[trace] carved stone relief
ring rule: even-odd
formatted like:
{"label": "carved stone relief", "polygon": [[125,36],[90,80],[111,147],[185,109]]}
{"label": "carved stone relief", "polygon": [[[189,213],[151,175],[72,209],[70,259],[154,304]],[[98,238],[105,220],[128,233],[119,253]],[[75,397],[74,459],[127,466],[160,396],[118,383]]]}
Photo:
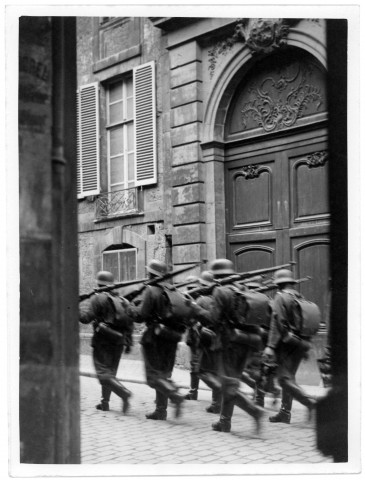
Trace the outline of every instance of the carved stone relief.
{"label": "carved stone relief", "polygon": [[249,89],[250,100],[242,105],[241,113],[241,117],[243,129],[246,128],[248,119],[255,122],[258,127],[262,127],[267,132],[290,127],[295,124],[297,120],[303,116],[304,112],[310,104],[314,104],[315,109],[318,110],[323,101],[323,99],[320,88],[311,82],[311,66],[298,64],[294,72],[288,71],[284,68],[275,76],[268,76],[258,84],[251,85]]}
{"label": "carved stone relief", "polygon": [[311,154],[307,156],[306,161],[307,165],[311,168],[315,168],[317,167],[324,166],[327,161],[329,156],[327,151],[319,151],[321,152],[316,152]]}
{"label": "carved stone relief", "polygon": [[258,19],[238,19],[235,23],[233,29],[232,34],[226,38],[219,41],[208,51],[209,63],[208,69],[212,78],[214,74],[217,60],[219,55],[226,55],[238,41],[247,45],[253,54],[267,54],[272,52],[277,49],[286,45],[290,26],[298,22],[300,20],[292,19],[268,19],[260,18]]}
{"label": "carved stone relief", "polygon": [[259,170],[259,166],[255,165],[249,165],[243,167],[241,173],[243,177],[247,180],[249,179],[258,178],[260,174]]}

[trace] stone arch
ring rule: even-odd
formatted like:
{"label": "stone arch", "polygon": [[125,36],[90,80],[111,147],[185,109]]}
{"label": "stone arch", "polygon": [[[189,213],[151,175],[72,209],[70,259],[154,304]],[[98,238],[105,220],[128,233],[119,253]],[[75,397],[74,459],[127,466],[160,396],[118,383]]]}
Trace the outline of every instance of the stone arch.
{"label": "stone arch", "polygon": [[[244,46],[241,50],[236,53],[225,66],[222,72],[217,78],[206,106],[203,124],[203,144],[209,142],[223,142],[224,134],[224,125],[228,107],[238,85],[246,73],[255,64],[255,58],[247,46]],[[287,45],[307,51],[316,58],[325,69],[327,69],[326,53],[326,49],[325,45],[310,33],[298,28],[291,28],[288,40]]]}

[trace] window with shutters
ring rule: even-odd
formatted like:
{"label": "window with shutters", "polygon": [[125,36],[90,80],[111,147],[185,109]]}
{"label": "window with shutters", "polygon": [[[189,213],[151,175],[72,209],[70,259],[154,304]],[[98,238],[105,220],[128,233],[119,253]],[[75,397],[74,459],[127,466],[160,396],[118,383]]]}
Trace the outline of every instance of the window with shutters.
{"label": "window with shutters", "polygon": [[102,261],[103,266],[103,270],[109,271],[114,274],[114,282],[121,282],[136,279],[137,265],[137,248],[121,248],[123,249],[108,250],[103,252]]}
{"label": "window with shutters", "polygon": [[[155,83],[155,65],[153,61],[133,69],[133,73],[106,86],[106,113],[107,165],[108,177],[106,191],[100,195],[97,201],[96,215],[98,219],[116,215],[138,212],[138,203],[137,187],[157,184],[156,131]],[[99,149],[98,88],[97,84],[92,84],[80,88],[78,98],[79,115],[78,120],[78,198],[99,194]]]}
{"label": "window with shutters", "polygon": [[100,190],[99,177],[99,91],[97,83],[92,83],[79,88],[77,92],[77,189],[77,194],[78,198],[82,198],[86,196],[99,194]]}

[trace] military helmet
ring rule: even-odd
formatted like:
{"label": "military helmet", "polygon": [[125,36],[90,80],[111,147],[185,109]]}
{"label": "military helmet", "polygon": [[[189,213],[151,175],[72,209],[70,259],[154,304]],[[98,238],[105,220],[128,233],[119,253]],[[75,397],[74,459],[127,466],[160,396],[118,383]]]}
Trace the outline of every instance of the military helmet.
{"label": "military helmet", "polygon": [[297,282],[294,278],[293,272],[290,270],[284,269],[280,269],[274,273],[273,283],[278,284],[278,285],[284,283],[297,283]]}
{"label": "military helmet", "polygon": [[146,268],[148,272],[157,276],[162,276],[166,274],[167,272],[167,266],[164,262],[157,260],[153,259],[155,260],[151,260]]}
{"label": "military helmet", "polygon": [[211,267],[210,269],[213,275],[227,275],[234,274],[235,272],[233,267],[233,263],[230,260],[226,259],[217,259],[211,263]]}
{"label": "military helmet", "polygon": [[260,288],[261,286],[261,276],[254,276],[256,277],[252,277],[249,281],[245,282],[245,286],[249,288]]}
{"label": "military helmet", "polygon": [[190,290],[195,288],[198,284],[199,278],[197,276],[191,275],[186,278],[186,282],[189,282],[187,286],[187,289]]}
{"label": "military helmet", "polygon": [[199,279],[198,279],[200,283],[204,285],[208,285],[214,281],[213,273],[210,271],[207,270],[202,272]]}
{"label": "military helmet", "polygon": [[114,284],[114,277],[112,273],[108,271],[100,271],[97,273],[96,280],[97,284],[100,285],[110,285]]}

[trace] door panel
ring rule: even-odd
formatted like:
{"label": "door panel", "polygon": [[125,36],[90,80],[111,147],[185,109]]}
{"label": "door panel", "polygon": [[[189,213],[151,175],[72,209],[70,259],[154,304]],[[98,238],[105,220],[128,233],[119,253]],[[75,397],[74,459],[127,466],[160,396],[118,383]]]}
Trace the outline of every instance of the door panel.
{"label": "door panel", "polygon": [[324,321],[324,313],[327,307],[327,303],[330,289],[330,281],[329,260],[330,250],[329,233],[316,236],[295,237],[291,238],[291,246],[296,263],[294,270],[296,278],[303,278],[309,275],[312,279],[299,285],[298,290],[307,298],[317,303],[321,310]]}
{"label": "door panel", "polygon": [[328,169],[328,156],[325,143],[318,143],[305,148],[303,153],[303,148],[287,152],[288,160],[288,170],[290,190],[290,201],[291,205],[289,222],[290,227],[294,227],[305,222],[312,222],[325,221],[329,219]]}
{"label": "door panel", "polygon": [[231,244],[231,248],[230,257],[234,264],[236,271],[241,272],[265,268],[275,265],[276,261],[276,238],[271,241],[267,241],[255,242],[249,241],[236,244]]}
{"label": "door panel", "polygon": [[322,130],[316,142],[313,131],[299,135],[287,142],[283,141],[279,150],[268,142],[265,150],[265,142],[261,142],[261,154],[251,153],[242,147],[241,156],[238,148],[227,149],[226,161],[227,255],[233,261],[237,271],[247,271],[295,261],[294,272],[297,278],[311,276],[313,280],[305,282],[299,286],[299,290],[309,299],[317,303],[323,312],[327,301],[329,288],[329,213],[328,190],[328,155]]}

